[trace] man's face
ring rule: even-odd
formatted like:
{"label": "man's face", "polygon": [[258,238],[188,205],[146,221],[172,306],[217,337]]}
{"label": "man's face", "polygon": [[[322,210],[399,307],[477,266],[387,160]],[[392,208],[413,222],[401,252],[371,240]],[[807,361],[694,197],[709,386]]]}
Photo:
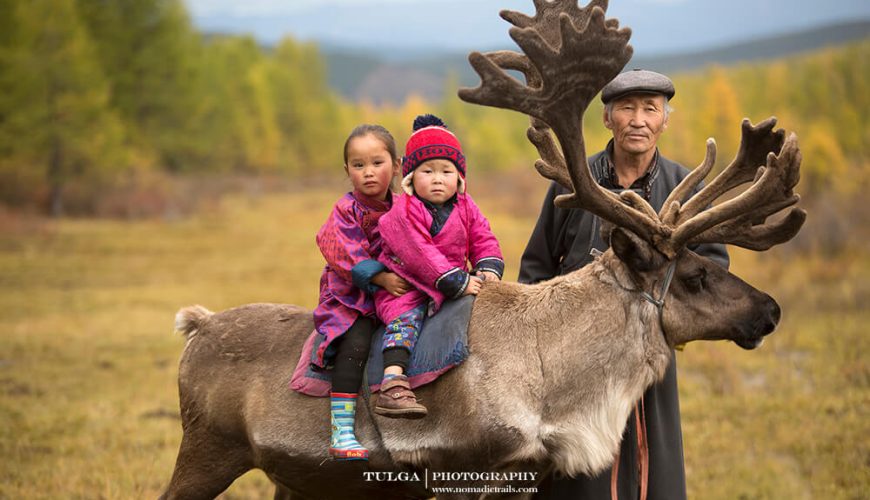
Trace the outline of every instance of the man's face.
{"label": "man's face", "polygon": [[667,126],[667,121],[665,111],[665,97],[657,94],[629,94],[613,101],[612,110],[609,117],[605,109],[604,122],[606,127],[612,131],[614,139],[614,147],[629,155],[641,155],[655,148],[658,139]]}

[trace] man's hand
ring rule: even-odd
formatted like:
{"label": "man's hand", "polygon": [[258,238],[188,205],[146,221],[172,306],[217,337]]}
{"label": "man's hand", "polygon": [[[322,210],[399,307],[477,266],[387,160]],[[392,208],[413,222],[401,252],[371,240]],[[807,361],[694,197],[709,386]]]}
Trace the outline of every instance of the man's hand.
{"label": "man's hand", "polygon": [[477,295],[481,288],[482,284],[482,280],[476,276],[469,276],[469,281],[462,295],[464,296],[469,295]]}
{"label": "man's hand", "polygon": [[489,271],[482,271],[478,270],[480,271],[476,271],[475,275],[479,277],[484,281],[501,281],[497,274]]}
{"label": "man's hand", "polygon": [[387,271],[383,271],[375,275],[371,280],[372,283],[383,288],[392,295],[398,297],[405,294],[411,289],[411,285],[404,279],[395,273]]}

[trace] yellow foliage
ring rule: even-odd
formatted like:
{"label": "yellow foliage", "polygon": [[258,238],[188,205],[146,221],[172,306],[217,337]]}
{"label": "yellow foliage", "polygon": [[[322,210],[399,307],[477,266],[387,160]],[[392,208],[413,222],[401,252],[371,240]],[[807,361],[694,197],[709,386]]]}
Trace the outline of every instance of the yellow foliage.
{"label": "yellow foliage", "polygon": [[[701,129],[716,139],[718,149],[717,166],[721,168],[728,164],[736,153],[740,136],[740,123],[743,118],[738,97],[723,68],[719,67],[713,67],[708,72],[706,78],[707,84],[704,90],[703,107],[699,110],[700,116]],[[703,140],[698,142],[703,145]]]}
{"label": "yellow foliage", "polygon": [[434,113],[433,105],[429,103],[422,97],[412,92],[407,98],[399,111],[400,121],[407,124],[406,126],[410,131],[415,117],[421,114],[430,113]]}
{"label": "yellow foliage", "polygon": [[854,179],[849,179],[846,174],[848,170],[848,162],[844,155],[836,138],[831,131],[833,127],[828,123],[821,121],[808,126],[800,141],[800,146],[802,155],[800,191],[805,194],[816,194],[831,187],[844,194],[851,194],[851,186],[855,186]]}
{"label": "yellow foliage", "polygon": [[247,81],[250,91],[252,113],[251,118],[254,122],[248,131],[250,132],[245,143],[245,155],[254,170],[263,171],[275,170],[278,166],[278,157],[281,140],[281,136],[276,117],[276,107],[268,88],[268,81],[267,66],[260,64],[251,67],[247,75]]}

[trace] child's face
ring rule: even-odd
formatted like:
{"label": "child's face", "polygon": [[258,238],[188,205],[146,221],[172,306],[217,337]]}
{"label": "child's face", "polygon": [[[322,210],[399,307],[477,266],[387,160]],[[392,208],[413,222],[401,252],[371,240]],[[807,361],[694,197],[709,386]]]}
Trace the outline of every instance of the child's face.
{"label": "child's face", "polygon": [[424,162],[418,166],[414,173],[412,180],[414,191],[421,198],[436,204],[442,204],[451,198],[457,191],[459,175],[456,167],[451,161],[443,159],[432,159]]}
{"label": "child's face", "polygon": [[369,134],[354,138],[348,143],[347,152],[347,162],[345,169],[355,190],[370,198],[381,200],[385,199],[390,186],[390,182],[399,164],[393,161],[384,143],[375,136]]}

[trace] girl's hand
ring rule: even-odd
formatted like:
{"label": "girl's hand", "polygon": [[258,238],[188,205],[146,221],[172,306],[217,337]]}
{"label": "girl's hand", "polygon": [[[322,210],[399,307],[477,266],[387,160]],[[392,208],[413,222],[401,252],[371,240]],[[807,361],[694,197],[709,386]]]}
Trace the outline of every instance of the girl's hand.
{"label": "girl's hand", "polygon": [[501,281],[497,274],[489,271],[478,271],[474,274],[479,277],[484,281]]}
{"label": "girl's hand", "polygon": [[464,291],[462,295],[464,296],[469,295],[477,295],[481,288],[482,284],[482,280],[476,276],[469,276],[469,282]]}
{"label": "girl's hand", "polygon": [[411,289],[411,285],[404,279],[395,273],[387,271],[384,271],[377,274],[372,278],[371,282],[383,288],[392,295],[398,297],[405,294]]}

